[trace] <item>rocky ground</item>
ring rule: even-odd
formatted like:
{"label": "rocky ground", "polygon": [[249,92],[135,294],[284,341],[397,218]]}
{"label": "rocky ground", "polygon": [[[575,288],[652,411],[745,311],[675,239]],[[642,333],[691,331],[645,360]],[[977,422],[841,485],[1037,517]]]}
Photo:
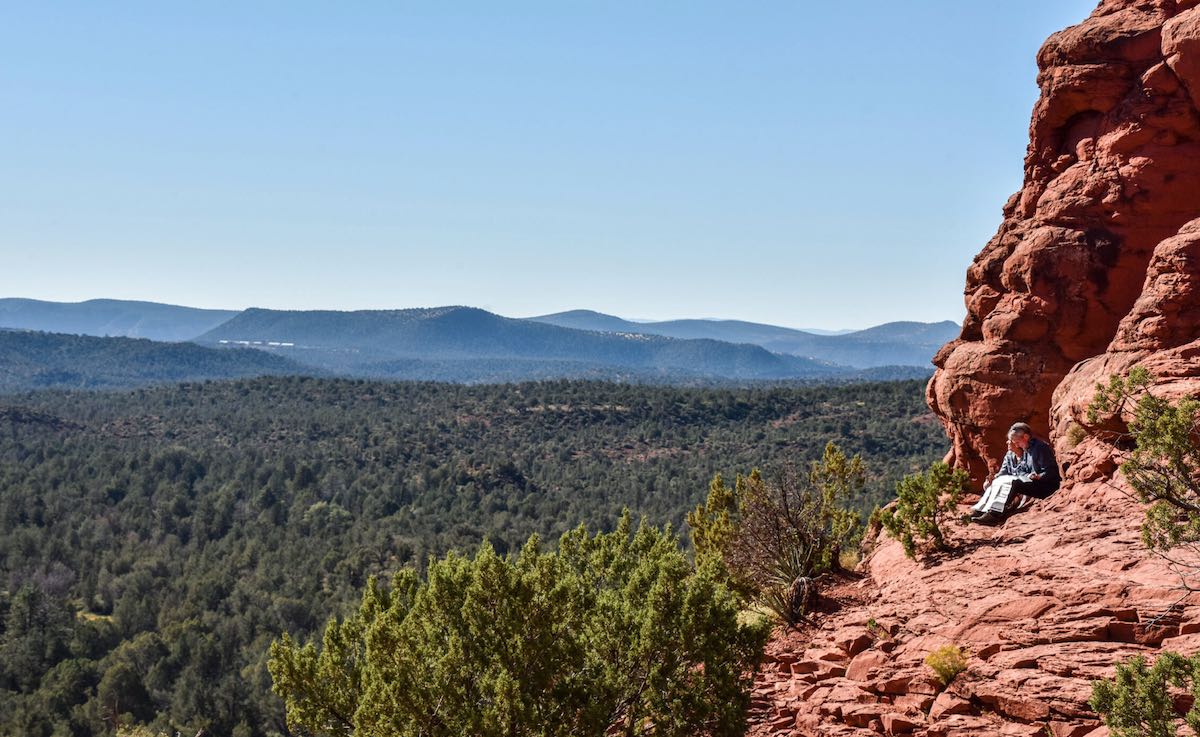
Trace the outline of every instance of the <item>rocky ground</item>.
{"label": "rocky ground", "polygon": [[[954,527],[956,550],[951,554],[915,562],[905,558],[901,546],[886,538],[864,563],[862,580],[845,580],[826,591],[833,612],[815,616],[812,625],[793,632],[778,632],[768,649],[767,663],[755,686],[751,736],[911,734],[938,737],[993,735],[1075,737],[1108,735],[1087,705],[1093,679],[1112,676],[1114,663],[1140,653],[1151,655],[1164,648],[1192,654],[1200,649],[1200,595],[1183,596],[1178,575],[1145,550],[1138,537],[1138,504],[1109,484],[1075,485],[1009,519],[1002,527]],[[966,669],[944,689],[923,661],[930,651],[949,644],[963,646],[969,655]]]}

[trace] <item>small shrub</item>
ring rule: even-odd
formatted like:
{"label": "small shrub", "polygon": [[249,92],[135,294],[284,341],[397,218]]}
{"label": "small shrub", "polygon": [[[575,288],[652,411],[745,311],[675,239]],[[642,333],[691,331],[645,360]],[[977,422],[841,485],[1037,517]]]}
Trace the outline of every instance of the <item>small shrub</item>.
{"label": "small shrub", "polygon": [[857,565],[852,552],[861,534],[861,516],[847,508],[849,500],[862,492],[867,476],[860,456],[848,457],[833,443],[828,443],[820,461],[811,462],[804,474],[786,468],[768,481],[757,471],[738,477],[732,492],[719,476],[713,479],[706,503],[687,516],[698,562],[705,557],[719,553],[732,577],[731,587],[749,595],[787,624],[798,624],[817,595],[813,580],[822,573],[847,565]]}
{"label": "small shrub", "polygon": [[872,617],[867,620],[866,627],[872,637],[878,640],[891,640],[892,636],[888,629],[879,623],[875,618]]}
{"label": "small shrub", "polygon": [[[1200,655],[1187,658],[1173,652],[1162,652],[1151,667],[1147,667],[1146,659],[1139,655],[1117,666],[1114,679],[1093,682],[1093,693],[1089,701],[1090,706],[1099,713],[1114,737],[1172,737],[1176,734],[1175,723],[1177,717],[1168,685],[1184,688],[1191,684],[1195,687],[1197,667],[1200,663]],[[1200,730],[1200,711],[1194,706],[1185,717],[1193,731]]]}
{"label": "small shrub", "polygon": [[1073,449],[1079,445],[1087,436],[1088,434],[1085,428],[1077,423],[1071,422],[1068,427],[1066,435],[1067,447]]}
{"label": "small shrub", "polygon": [[[848,457],[833,443],[828,443],[820,461],[811,462],[804,475],[786,468],[768,483],[755,472],[739,488],[739,522],[726,558],[728,568],[745,579],[756,593],[756,598],[786,624],[796,625],[803,618],[809,605],[816,600],[816,590],[811,579],[840,565],[842,552],[851,548],[861,533],[861,517],[848,509],[846,502],[862,492],[865,482],[865,469],[859,456]],[[800,583],[807,595],[796,596]]]}
{"label": "small shrub", "polygon": [[880,530],[882,526],[882,509],[876,504],[869,515],[866,526],[868,534],[877,534]]}
{"label": "small shrub", "polygon": [[1173,403],[1152,394],[1153,377],[1143,367],[1133,367],[1126,377],[1112,376],[1107,385],[1100,384],[1088,412],[1088,422],[1096,424],[1120,425],[1120,417],[1132,415],[1128,428],[1135,445],[1121,465],[1121,472],[1142,502],[1149,505],[1142,526],[1142,540],[1152,550],[1163,552],[1181,545],[1189,546],[1200,555],[1200,400],[1188,397]]}
{"label": "small shrub", "polygon": [[965,651],[960,646],[948,644],[929,653],[923,662],[932,669],[943,686],[947,686],[960,673],[967,669],[967,659]]}
{"label": "small shrub", "polygon": [[968,474],[960,469],[952,469],[944,462],[935,462],[927,472],[905,476],[897,485],[897,499],[894,505],[880,512],[879,521],[891,537],[900,541],[909,557],[915,559],[918,545],[927,543],[940,550],[947,549],[944,528],[956,512],[957,505],[968,482]]}

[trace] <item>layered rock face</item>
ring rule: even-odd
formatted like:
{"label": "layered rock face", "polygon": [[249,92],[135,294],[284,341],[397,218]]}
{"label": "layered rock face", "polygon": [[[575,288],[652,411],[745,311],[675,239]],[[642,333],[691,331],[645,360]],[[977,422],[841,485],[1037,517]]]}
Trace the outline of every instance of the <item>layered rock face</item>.
{"label": "layered rock face", "polygon": [[1005,204],[1003,224],[969,268],[965,293],[968,312],[960,338],[945,346],[933,360],[938,368],[927,389],[930,405],[943,421],[953,442],[949,460],[980,478],[1003,457],[1005,431],[1013,421],[1025,421],[1053,440],[1061,460],[1071,463],[1076,478],[1097,478],[1114,468],[1102,447],[1072,447],[1079,434],[1070,432],[1070,423],[1080,423],[1097,379],[1140,361],[1182,392],[1181,378],[1200,369],[1192,365],[1200,304],[1195,295],[1200,200],[1200,0],[1105,0],[1086,22],[1053,35],[1038,53],[1040,98],[1033,113],[1023,189]]}

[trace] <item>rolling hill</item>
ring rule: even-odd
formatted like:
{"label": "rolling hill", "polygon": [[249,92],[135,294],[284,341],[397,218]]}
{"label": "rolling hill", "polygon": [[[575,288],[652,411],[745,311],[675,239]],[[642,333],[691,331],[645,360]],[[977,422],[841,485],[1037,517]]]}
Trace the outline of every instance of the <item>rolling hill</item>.
{"label": "rolling hill", "polygon": [[758,345],[772,352],[808,357],[816,360],[861,368],[895,365],[926,366],[940,347],[957,336],[960,327],[951,320],[935,323],[893,322],[858,331],[835,335],[820,335],[778,326],[743,321],[686,319],[656,322],[635,322],[589,310],[574,310],[565,312],[527,318],[531,321],[592,331],[654,335],[688,339],[709,339]]}
{"label": "rolling hill", "polygon": [[[214,362],[181,350],[167,358],[144,345],[135,351],[127,346],[78,343],[71,346],[81,363],[76,371],[55,351],[22,356],[10,351],[0,369],[14,377],[8,386],[121,386],[187,375],[188,361],[205,368],[195,377],[232,378],[274,371],[397,379],[477,383],[574,378],[663,383],[696,383],[799,380],[911,378],[928,374],[931,355],[958,330],[954,323],[892,323],[844,335],[819,335],[782,327],[732,320],[680,320],[644,324],[584,310],[526,319],[507,318],[471,306],[358,311],[203,310],[164,304],[101,299],[77,303],[59,303],[13,298],[0,300],[0,328],[93,336],[143,337],[158,341],[189,341],[211,348],[251,348],[296,362],[268,365],[226,357]],[[153,365],[145,370],[131,363],[120,369],[105,355],[142,356]]]}
{"label": "rolling hill", "polygon": [[58,333],[98,336],[115,336],[165,341],[180,341],[189,340],[232,318],[238,311],[202,309],[148,302],[105,299],[97,299],[76,303],[65,303],[17,298],[0,298],[0,327]]}
{"label": "rolling hill", "polygon": [[506,317],[468,306],[424,309],[344,312],[249,309],[196,339],[205,345],[246,345],[279,353],[303,363],[346,374],[406,378],[443,378],[449,373],[455,381],[484,381],[558,377],[773,380],[847,375],[847,368],[805,358],[775,354],[759,346],[734,344],[711,339],[682,339],[640,334],[601,333]]}

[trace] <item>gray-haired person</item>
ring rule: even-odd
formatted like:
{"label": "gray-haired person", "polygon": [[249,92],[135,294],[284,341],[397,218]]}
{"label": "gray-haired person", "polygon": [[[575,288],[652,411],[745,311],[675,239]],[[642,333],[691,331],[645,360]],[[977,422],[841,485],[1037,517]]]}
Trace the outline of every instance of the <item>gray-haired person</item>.
{"label": "gray-haired person", "polygon": [[1008,451],[1004,457],[998,474],[987,479],[984,493],[978,503],[972,507],[971,520],[983,524],[996,524],[1003,520],[1005,515],[1020,496],[1044,499],[1058,489],[1061,482],[1061,475],[1051,447],[1045,442],[1035,437],[1029,425],[1021,421],[1012,425],[1008,433]]}

